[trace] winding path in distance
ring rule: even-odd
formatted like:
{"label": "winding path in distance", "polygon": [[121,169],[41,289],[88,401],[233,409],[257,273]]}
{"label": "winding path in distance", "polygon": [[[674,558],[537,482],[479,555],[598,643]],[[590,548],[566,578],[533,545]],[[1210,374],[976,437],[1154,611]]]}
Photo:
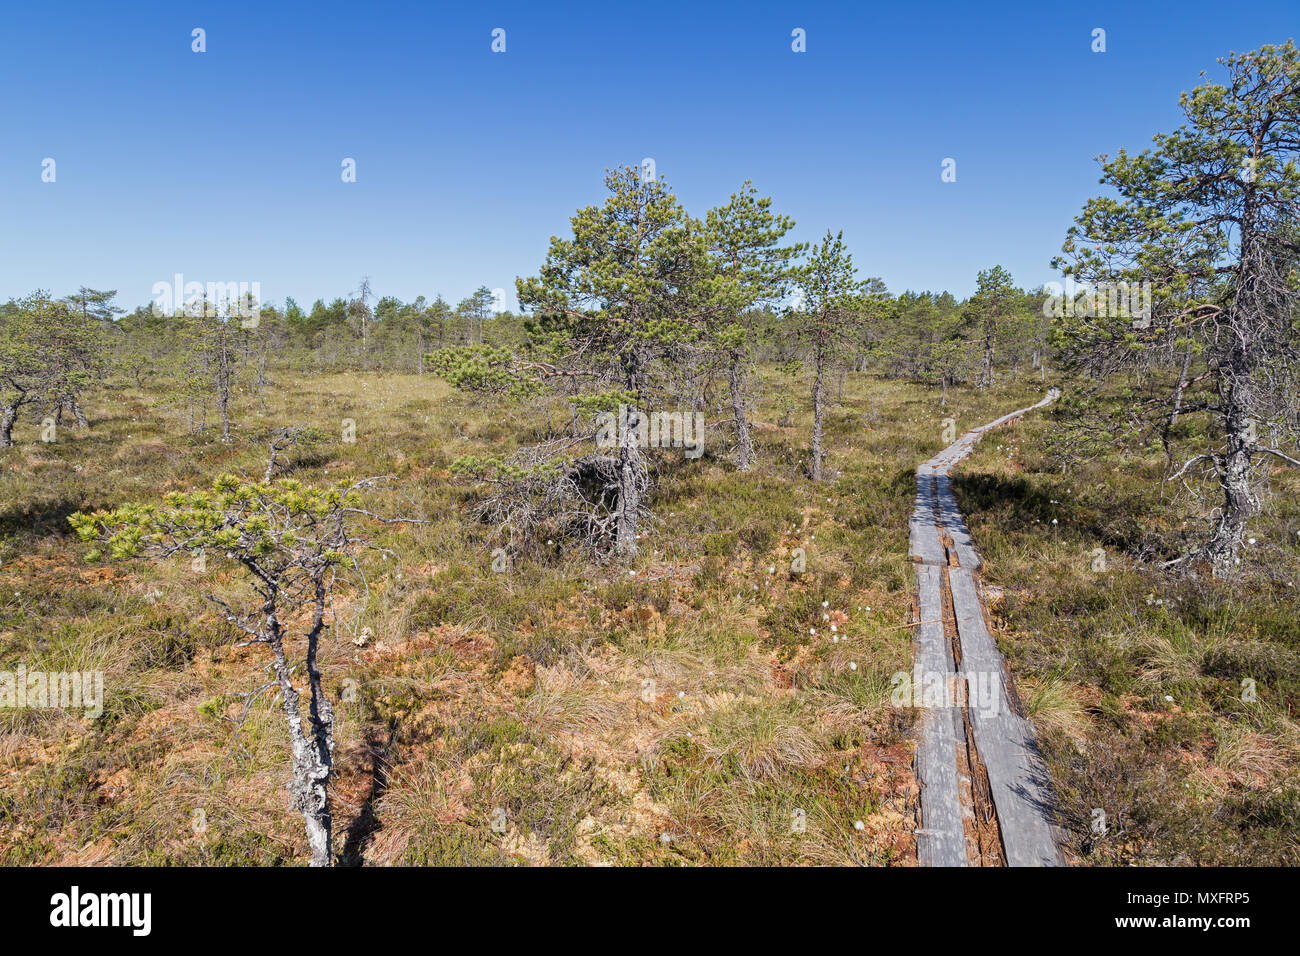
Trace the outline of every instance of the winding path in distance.
{"label": "winding path in distance", "polygon": [[941,453],[918,467],[915,509],[910,522],[910,558],[917,564],[919,617],[912,697],[922,714],[916,760],[920,797],[917,843],[919,862],[926,866],[1064,866],[1051,810],[1051,790],[1033,733],[990,629],[979,574],[981,563],[952,491],[951,471],[990,429],[1017,422],[1025,413],[1049,405],[1060,393],[1053,388],[1042,401],[966,433]]}

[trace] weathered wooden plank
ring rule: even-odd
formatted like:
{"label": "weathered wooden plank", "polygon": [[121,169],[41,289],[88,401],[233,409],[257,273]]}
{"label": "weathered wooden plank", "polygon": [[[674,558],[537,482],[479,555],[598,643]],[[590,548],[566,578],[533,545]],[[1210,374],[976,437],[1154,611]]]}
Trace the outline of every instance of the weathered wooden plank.
{"label": "weathered wooden plank", "polygon": [[952,480],[949,474],[942,473],[935,476],[939,520],[945,533],[953,540],[952,549],[955,553],[961,567],[976,570],[981,566],[981,560],[972,542],[969,530],[959,509],[952,486]]}
{"label": "weathered wooden plank", "polygon": [[1008,866],[1055,866],[1063,863],[1056,841],[1051,814],[1051,793],[1047,775],[1026,721],[1013,711],[1006,687],[1006,674],[1003,659],[985,624],[984,613],[972,574],[968,569],[951,568],[949,582],[962,652],[959,669],[969,687],[968,712],[976,750],[985,764]]}
{"label": "weathered wooden plank", "polygon": [[914,502],[914,510],[909,523],[909,551],[911,559],[924,564],[939,565],[945,563],[944,552],[933,511],[934,475],[923,465],[917,474],[917,490]]}
{"label": "weathered wooden plank", "polygon": [[[919,862],[925,866],[967,866],[967,859],[963,819],[967,812],[961,802],[956,748],[965,746],[965,733],[960,714],[954,707],[940,705],[923,707],[915,770],[920,790],[920,825],[916,832]],[[956,672],[942,622],[942,569],[935,565],[920,565],[918,569],[918,607],[922,622],[918,628],[918,645],[913,680],[914,691],[925,687],[928,680],[937,680],[945,687]]]}

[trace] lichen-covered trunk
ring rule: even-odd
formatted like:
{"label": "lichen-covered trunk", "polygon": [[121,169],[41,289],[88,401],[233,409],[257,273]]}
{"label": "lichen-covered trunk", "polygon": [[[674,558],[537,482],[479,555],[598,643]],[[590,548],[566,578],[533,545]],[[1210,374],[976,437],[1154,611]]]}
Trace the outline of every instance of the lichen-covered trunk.
{"label": "lichen-covered trunk", "polygon": [[268,643],[274,654],[274,665],[290,736],[293,765],[293,771],[288,787],[293,805],[303,817],[313,867],[330,867],[332,858],[332,817],[328,789],[332,766],[332,717],[327,700],[322,696],[319,676],[314,667],[314,640],[312,646],[309,673],[312,689],[311,728],[304,728],[300,696],[293,686],[284,648],[280,625],[272,619]]}
{"label": "lichen-covered trunk", "polygon": [[737,435],[737,458],[739,471],[748,472],[752,468],[753,452],[752,440],[748,420],[742,380],[741,355],[733,351],[730,364],[729,375],[730,394]]}
{"label": "lichen-covered trunk", "polygon": [[[616,523],[615,554],[624,557],[633,557],[638,553],[637,532],[641,509],[641,493],[646,484],[646,469],[639,443],[639,430],[642,412],[634,405],[627,410],[626,431],[620,444],[618,483],[618,510]],[[634,345],[623,354],[622,361],[626,389],[631,395],[640,397],[642,382],[642,358]]]}
{"label": "lichen-covered trunk", "polygon": [[230,432],[230,422],[228,409],[229,399],[229,393],[228,384],[221,389],[220,407],[220,411],[222,426],[222,442],[229,443],[231,439]]}
{"label": "lichen-covered trunk", "polygon": [[78,426],[84,428],[88,428],[88,421],[83,409],[75,397],[71,395],[67,395],[63,398],[61,409],[65,409],[72,414]]}
{"label": "lichen-covered trunk", "polygon": [[230,357],[224,329],[223,329],[220,347],[218,375],[218,398],[222,427],[222,442],[230,443],[230,430],[229,407],[231,378]]}
{"label": "lichen-covered trunk", "polygon": [[1226,437],[1225,450],[1216,462],[1223,502],[1218,524],[1206,550],[1215,576],[1224,577],[1232,574],[1239,563],[1248,523],[1254,512],[1255,500],[1251,491],[1251,461],[1254,441],[1247,408],[1238,389],[1230,388],[1225,392],[1224,417]]}
{"label": "lichen-covered trunk", "polygon": [[618,493],[619,499],[616,526],[615,554],[632,558],[638,552],[637,533],[641,504],[640,497],[645,467],[639,448],[637,429],[640,423],[641,412],[635,408],[629,408],[627,415],[627,431],[619,453]]}
{"label": "lichen-covered trunk", "polygon": [[994,383],[994,364],[996,345],[996,326],[990,322],[985,328],[984,359],[983,366],[979,382],[979,388],[991,387]]}
{"label": "lichen-covered trunk", "polygon": [[825,361],[824,348],[818,347],[816,354],[816,371],[813,392],[814,420],[813,428],[811,478],[815,481],[821,481],[823,477],[823,441],[824,387],[824,365]]}
{"label": "lichen-covered trunk", "polygon": [[1188,378],[1192,356],[1192,352],[1190,349],[1185,353],[1178,384],[1173,399],[1172,408],[1168,422],[1168,427],[1172,428],[1176,425],[1180,415],[1184,394],[1188,384]]}
{"label": "lichen-covered trunk", "polygon": [[1251,489],[1252,457],[1257,447],[1253,415],[1257,407],[1256,376],[1261,364],[1261,321],[1280,305],[1269,279],[1274,266],[1265,250],[1256,224],[1258,212],[1252,191],[1247,192],[1239,226],[1241,236],[1240,259],[1234,282],[1234,297],[1229,307],[1215,318],[1224,341],[1230,343],[1217,362],[1219,402],[1225,434],[1223,452],[1212,456],[1223,498],[1218,524],[1205,550],[1216,578],[1232,575],[1238,568],[1248,524],[1258,506]]}
{"label": "lichen-covered trunk", "polygon": [[18,412],[18,403],[0,405],[0,448],[9,448],[15,446],[12,437],[12,429],[16,421]]}
{"label": "lichen-covered trunk", "polygon": [[63,394],[55,398],[52,406],[47,406],[46,415],[52,410],[56,426],[62,426],[65,413],[70,414],[74,419],[79,427],[88,427],[88,421],[82,408],[74,396],[70,394]]}

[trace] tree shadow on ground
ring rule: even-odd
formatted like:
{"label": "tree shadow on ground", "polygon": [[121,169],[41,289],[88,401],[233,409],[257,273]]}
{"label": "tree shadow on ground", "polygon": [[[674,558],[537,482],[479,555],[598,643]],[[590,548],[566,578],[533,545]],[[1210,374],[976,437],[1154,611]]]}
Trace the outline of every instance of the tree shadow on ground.
{"label": "tree shadow on ground", "polygon": [[0,537],[11,536],[22,538],[44,537],[53,534],[64,535],[73,533],[67,519],[77,511],[92,511],[104,506],[88,506],[83,502],[65,498],[53,502],[27,502],[15,504],[0,510]]}
{"label": "tree shadow on ground", "polygon": [[1039,525],[1050,528],[1053,519],[1067,523],[1071,535],[1126,553],[1137,554],[1164,553],[1172,543],[1153,540],[1149,529],[1143,528],[1140,517],[1149,505],[1134,497],[1114,494],[1101,505],[1091,504],[1085,506],[1068,499],[1053,499],[1051,490],[1038,487],[1026,478],[991,474],[967,473],[958,470],[953,477],[953,488],[966,519],[976,516],[985,521],[995,521],[1006,529],[1027,530]]}
{"label": "tree shadow on ground", "polygon": [[371,786],[358,814],[348,829],[338,865],[352,867],[363,867],[366,847],[380,827],[375,808],[386,791],[389,766],[388,757],[394,738],[393,728],[388,729],[387,740],[383,740],[375,728],[368,728],[365,734],[364,745],[371,759]]}

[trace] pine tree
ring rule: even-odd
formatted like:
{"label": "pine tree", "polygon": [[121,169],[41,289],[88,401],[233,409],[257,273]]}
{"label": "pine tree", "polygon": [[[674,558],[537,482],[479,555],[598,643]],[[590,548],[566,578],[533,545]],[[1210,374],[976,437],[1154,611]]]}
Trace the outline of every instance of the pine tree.
{"label": "pine tree", "polygon": [[[202,552],[218,554],[243,570],[250,595],[245,608],[235,608],[211,594],[206,596],[243,638],[241,645],[263,645],[270,652],[273,684],[278,690],[291,744],[292,772],[288,786],[294,807],[303,817],[314,866],[329,866],[332,859],[332,815],[329,790],[334,754],[334,715],[318,663],[319,643],[330,626],[334,585],[357,567],[362,554],[373,547],[363,536],[362,525],[379,517],[361,507],[362,495],[383,480],[375,477],[325,488],[310,488],[292,479],[256,482],[225,474],[214,482],[211,490],[169,494],[162,505],[127,505],[112,511],[72,515],[68,520],[81,539],[95,544],[87,559],[144,557],[162,559]],[[300,689],[305,678],[307,697],[305,708]],[[266,473],[274,471],[275,446]],[[293,660],[294,649],[300,649],[301,660]]]}
{"label": "pine tree", "polygon": [[[480,504],[480,514],[504,532],[529,534],[540,527],[581,538],[583,545],[625,556],[635,555],[650,479],[640,442],[647,429],[646,411],[680,394],[682,352],[700,352],[706,312],[717,307],[716,269],[708,253],[704,227],[690,218],[662,180],[643,179],[638,168],[624,167],[606,173],[609,196],[602,205],[585,207],[572,216],[572,238],[553,237],[539,276],[517,279],[518,298],[526,314],[527,343],[517,349],[474,344],[438,350],[431,359],[438,372],[459,388],[517,399],[545,390],[565,393],[573,410],[572,436],[522,450],[513,461],[461,458],[455,464],[459,473],[495,480],[500,490]],[[619,432],[609,453],[572,457],[572,449],[590,438],[601,444],[601,429],[583,429],[578,421],[601,411],[619,416]]]}
{"label": "pine tree", "polygon": [[801,303],[788,312],[791,329],[813,367],[812,395],[814,415],[810,477],[815,481],[823,480],[826,376],[832,367],[853,352],[864,324],[882,315],[887,305],[888,296],[880,280],[861,282],[855,279],[856,269],[840,234],[832,235],[829,231],[821,243],[813,247],[810,257],[797,271],[796,285],[801,294]]}
{"label": "pine tree", "polygon": [[983,362],[977,388],[990,388],[994,383],[994,364],[999,330],[1014,307],[1019,292],[1015,287],[1010,273],[999,264],[990,269],[979,272],[977,279],[977,291],[967,304],[967,315],[974,321],[982,338]]}
{"label": "pine tree", "polygon": [[97,329],[71,310],[67,302],[53,300],[44,290],[38,290],[20,300],[8,303],[0,311],[0,448],[13,447],[12,431],[21,409],[28,405],[56,405],[75,397],[95,380],[101,354],[101,339]]}
{"label": "pine tree", "polygon": [[646,407],[666,395],[665,379],[673,370],[658,360],[676,344],[693,342],[699,335],[694,319],[710,305],[712,268],[702,227],[690,218],[662,180],[645,178],[634,166],[609,171],[604,182],[610,194],[603,205],[581,208],[572,219],[572,239],[554,237],[539,276],[517,280],[518,301],[534,317],[529,330],[551,358],[551,376],[581,381],[584,390],[574,400],[591,409],[627,406],[627,427],[616,456],[617,506],[614,551],[633,556],[649,480],[636,436]]}
{"label": "pine tree", "polygon": [[772,214],[770,197],[760,197],[748,180],[726,205],[707,211],[705,223],[710,251],[723,281],[718,286],[719,306],[708,331],[711,341],[723,357],[727,373],[730,402],[737,442],[737,465],[742,472],[750,470],[753,459],[753,446],[746,400],[746,380],[752,364],[752,329],[746,325],[746,315],[754,308],[780,300],[792,278],[791,262],[806,250],[806,244],[783,246],[782,241],[795,224],[791,218]]}
{"label": "pine tree", "polygon": [[1103,160],[1103,182],[1118,194],[1087,201],[1054,264],[1082,282],[1131,289],[1150,282],[1150,315],[1134,315],[1132,309],[1061,310],[1055,332],[1073,367],[1098,375],[1149,366],[1149,356],[1164,350],[1183,358],[1191,348],[1205,370],[1191,378],[1181,374],[1163,399],[1141,408],[1159,423],[1177,415],[1206,414],[1217,424],[1210,445],[1188,459],[1175,476],[1200,468],[1217,483],[1221,501],[1212,534],[1201,550],[1217,575],[1228,575],[1238,563],[1248,524],[1259,504],[1252,489],[1266,460],[1300,466],[1296,455],[1258,437],[1266,429],[1296,439],[1298,370],[1297,327],[1300,196],[1300,54],[1292,41],[1219,60],[1228,72],[1227,84],[1207,83],[1180,97],[1186,122],[1173,133],[1156,135],[1153,149]]}

